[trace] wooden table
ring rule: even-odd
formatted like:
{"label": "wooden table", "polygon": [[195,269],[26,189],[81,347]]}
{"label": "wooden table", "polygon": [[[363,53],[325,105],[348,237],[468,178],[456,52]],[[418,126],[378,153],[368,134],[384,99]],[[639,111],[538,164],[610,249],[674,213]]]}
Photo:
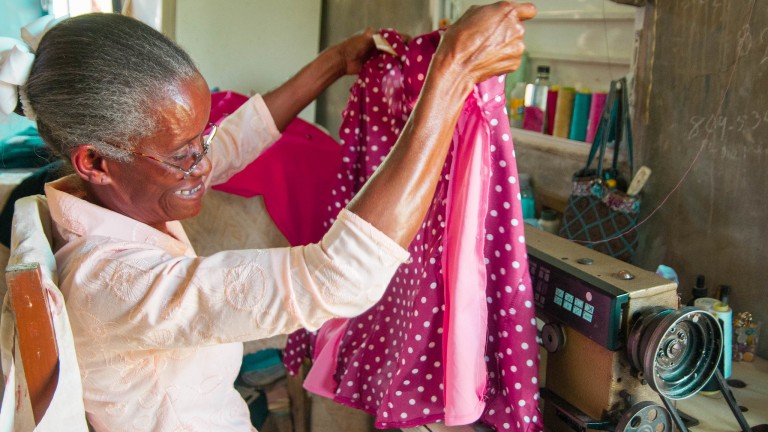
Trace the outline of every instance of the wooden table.
{"label": "wooden table", "polygon": [[[732,374],[729,380],[740,380],[747,385],[743,388],[732,388],[737,403],[747,410],[742,409],[745,419],[752,428],[762,425],[763,431],[768,430],[768,360],[758,358],[753,362],[741,362],[733,363]],[[678,401],[677,409],[699,420],[700,424],[690,428],[691,432],[728,432],[741,430],[733,414],[730,410],[723,395],[719,392],[710,396],[698,394],[688,399]]]}

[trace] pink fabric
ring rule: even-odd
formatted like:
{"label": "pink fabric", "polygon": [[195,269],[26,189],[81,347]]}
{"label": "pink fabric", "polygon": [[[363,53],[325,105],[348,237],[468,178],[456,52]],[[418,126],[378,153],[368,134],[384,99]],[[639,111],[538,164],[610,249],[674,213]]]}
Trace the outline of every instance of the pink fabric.
{"label": "pink fabric", "polygon": [[[410,427],[439,421],[470,422],[481,413],[481,420],[499,430],[541,431],[541,416],[538,409],[538,349],[514,153],[504,107],[503,79],[493,79],[480,84],[469,98],[455,131],[454,151],[448,157],[429,212],[409,249],[413,260],[399,268],[383,299],[366,313],[350,320],[340,343],[334,380],[336,401],[373,413],[377,428]],[[327,223],[332,223],[335,214],[360,189],[387,154],[397,138],[419,94],[427,68],[439,40],[438,32],[413,39],[406,47],[399,34],[389,31],[382,32],[399,56],[380,54],[367,62],[351,92],[340,133],[343,149],[344,167],[334,190]],[[305,336],[291,336],[286,351],[286,364],[293,368],[300,364]],[[469,242],[472,247],[459,253],[469,255],[471,263],[460,262],[466,269],[455,267],[462,257],[446,257],[451,247]],[[491,171],[478,184],[470,181],[485,166]],[[473,286],[452,286],[450,280],[475,280]],[[474,350],[461,350],[461,341],[474,339]],[[473,402],[467,407],[458,406],[465,398]],[[446,226],[463,222],[463,228]],[[475,306],[462,308],[464,301]]]}
{"label": "pink fabric", "polygon": [[450,192],[447,197],[446,226],[442,258],[445,296],[445,320],[443,338],[445,413],[445,424],[450,425],[459,425],[472,423],[480,417],[485,406],[483,397],[488,378],[484,359],[487,322],[487,312],[484,290],[476,288],[486,287],[486,271],[483,254],[485,243],[484,226],[487,210],[491,169],[490,162],[490,129],[477,102],[483,98],[475,88],[475,94],[467,100],[464,112],[461,116],[457,128],[465,133],[453,137],[453,153],[455,157],[451,172]]}
{"label": "pink fabric", "polygon": [[349,320],[341,318],[334,318],[323,325],[321,329],[317,331],[317,336],[314,342],[314,346],[319,348],[314,351],[311,373],[306,376],[303,386],[306,390],[316,394],[330,399],[334,398],[336,384],[333,379],[337,365],[338,354],[341,338],[347,330]]}

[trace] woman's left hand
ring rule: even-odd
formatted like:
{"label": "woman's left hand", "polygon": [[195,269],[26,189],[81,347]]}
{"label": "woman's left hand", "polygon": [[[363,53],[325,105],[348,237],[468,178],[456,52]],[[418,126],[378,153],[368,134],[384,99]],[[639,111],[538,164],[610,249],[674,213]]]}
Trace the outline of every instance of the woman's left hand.
{"label": "woman's left hand", "polygon": [[343,73],[347,75],[357,75],[375,47],[373,39],[374,31],[369,27],[363,31],[348,38],[336,45],[342,63]]}

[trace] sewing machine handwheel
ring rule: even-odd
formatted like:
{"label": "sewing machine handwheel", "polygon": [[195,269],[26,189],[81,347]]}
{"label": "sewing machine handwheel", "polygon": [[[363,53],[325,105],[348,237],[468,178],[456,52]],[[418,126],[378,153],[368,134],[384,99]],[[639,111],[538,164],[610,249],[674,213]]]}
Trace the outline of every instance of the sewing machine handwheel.
{"label": "sewing machine handwheel", "polygon": [[634,405],[622,415],[615,430],[617,432],[673,432],[674,430],[671,415],[664,407],[648,401],[644,401]]}
{"label": "sewing machine handwheel", "polygon": [[652,389],[661,395],[673,400],[684,399],[697,393],[710,379],[716,369],[722,350],[723,338],[719,324],[714,316],[697,308],[687,307],[677,310],[654,307],[644,311],[636,320],[629,335],[627,351],[630,360],[635,368],[642,372],[644,378]]}

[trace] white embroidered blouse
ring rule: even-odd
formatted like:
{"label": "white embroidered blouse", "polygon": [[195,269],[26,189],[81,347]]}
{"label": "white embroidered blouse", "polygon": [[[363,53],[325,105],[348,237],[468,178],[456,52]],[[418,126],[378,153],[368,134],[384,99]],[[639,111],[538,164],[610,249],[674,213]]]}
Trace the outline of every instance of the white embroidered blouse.
{"label": "white embroidered blouse", "polygon": [[[207,257],[197,257],[179,221],[167,222],[169,235],[130,218],[85,201],[78,187],[79,179],[71,175],[45,186],[54,228],[54,246],[60,288],[66,300],[82,378],[87,418],[96,431],[251,431],[248,408],[233,386],[242,359],[242,342],[290,332],[302,327],[316,329],[329,318],[359,315],[379,299],[398,266],[408,258],[408,251],[353,213],[344,211],[320,243],[300,247],[220,252]],[[280,135],[261,97],[255,96],[221,125],[211,157],[213,171],[207,184],[220,184],[249,163]]]}

